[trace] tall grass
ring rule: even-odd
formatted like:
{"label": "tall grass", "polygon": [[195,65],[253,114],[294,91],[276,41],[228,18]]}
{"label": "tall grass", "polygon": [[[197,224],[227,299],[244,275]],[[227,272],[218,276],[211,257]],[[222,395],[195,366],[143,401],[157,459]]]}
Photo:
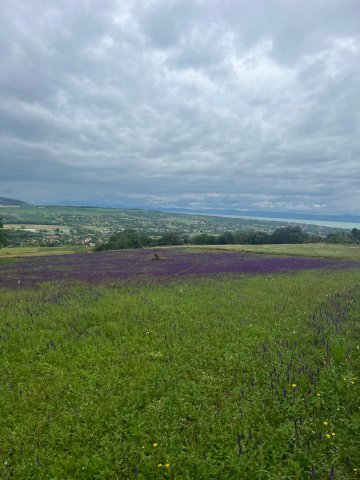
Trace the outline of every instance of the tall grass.
{"label": "tall grass", "polygon": [[360,274],[359,270],[333,273],[314,271],[295,274],[207,279],[195,278],[160,284],[89,286],[81,284],[44,284],[30,289],[0,290],[1,340],[0,443],[0,479],[258,479],[357,478],[359,443],[358,383],[359,373],[359,336]]}
{"label": "tall grass", "polygon": [[280,244],[258,245],[220,245],[198,246],[191,245],[187,246],[190,250],[194,249],[195,250],[219,250],[247,252],[263,254],[293,256],[316,257],[320,257],[349,260],[360,260],[360,245],[354,244],[349,244],[345,245],[339,244],[313,243],[307,244]]}

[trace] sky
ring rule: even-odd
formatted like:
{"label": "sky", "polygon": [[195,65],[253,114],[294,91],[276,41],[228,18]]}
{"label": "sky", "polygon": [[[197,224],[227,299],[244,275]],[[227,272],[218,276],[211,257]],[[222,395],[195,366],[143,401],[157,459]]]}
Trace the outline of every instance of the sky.
{"label": "sky", "polygon": [[0,195],[37,203],[67,202],[98,205],[225,209],[343,214],[360,214],[360,0],[177,0],[1,0],[0,22]]}

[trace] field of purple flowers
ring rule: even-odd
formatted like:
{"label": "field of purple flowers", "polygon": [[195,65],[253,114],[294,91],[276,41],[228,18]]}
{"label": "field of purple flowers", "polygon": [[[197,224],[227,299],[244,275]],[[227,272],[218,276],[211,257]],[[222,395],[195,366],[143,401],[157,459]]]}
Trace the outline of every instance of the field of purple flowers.
{"label": "field of purple flowers", "polygon": [[338,480],[359,478],[360,420],[358,404],[360,369],[359,329],[360,311],[360,270],[357,262],[313,258],[268,256],[237,252],[188,250],[179,248],[164,248],[43,257],[6,259],[0,265],[0,478],[6,480],[124,480],[190,480],[245,479]]}
{"label": "field of purple flowers", "polygon": [[[239,252],[213,251],[191,251],[179,248],[153,249],[100,252],[81,254],[23,258],[9,264],[0,264],[0,286],[31,286],[42,282],[68,280],[83,281],[90,283],[96,283],[105,281],[126,280],[144,278],[174,278],[191,275],[200,276],[224,274],[265,274],[291,272],[303,270],[322,269],[328,269],[335,270],[340,269],[353,268],[356,263],[347,261],[299,257],[284,257],[252,254]],[[159,254],[159,260],[156,260],[154,254]]]}

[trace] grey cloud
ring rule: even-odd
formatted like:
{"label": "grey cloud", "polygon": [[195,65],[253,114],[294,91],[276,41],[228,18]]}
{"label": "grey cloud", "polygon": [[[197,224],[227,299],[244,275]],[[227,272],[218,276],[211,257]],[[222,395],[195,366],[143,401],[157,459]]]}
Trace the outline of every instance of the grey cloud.
{"label": "grey cloud", "polygon": [[185,2],[170,0],[168,1],[162,0],[155,2],[139,2],[138,8],[136,13],[143,32],[149,38],[150,42],[154,47],[167,49],[176,46],[181,39],[188,34],[189,29],[198,19],[201,14],[200,4],[196,0],[193,2]]}
{"label": "grey cloud", "polygon": [[360,198],[358,192],[360,139],[360,36],[357,27],[360,9],[356,0],[315,0],[304,8],[303,2],[226,0],[198,0],[191,2],[162,0],[125,2],[85,0],[61,2],[7,0],[1,12],[0,53],[0,162],[1,166],[0,195],[12,190],[29,201],[54,201],[68,198],[89,200],[87,192],[92,191],[97,199],[112,198],[119,203],[216,207],[287,209],[330,212],[359,212]]}

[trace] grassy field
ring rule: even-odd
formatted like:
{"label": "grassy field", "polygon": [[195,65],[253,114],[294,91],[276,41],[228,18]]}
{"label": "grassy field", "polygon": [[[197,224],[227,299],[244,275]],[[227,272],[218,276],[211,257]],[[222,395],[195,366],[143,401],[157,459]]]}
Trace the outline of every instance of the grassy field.
{"label": "grassy field", "polygon": [[358,269],[351,271],[316,271],[285,275],[181,279],[174,281],[88,286],[78,283],[46,283],[35,288],[0,289],[1,355],[0,372],[2,383],[0,394],[0,478],[9,479],[255,479],[359,479],[359,353],[360,273]]}
{"label": "grassy field", "polygon": [[69,227],[68,226],[60,225],[56,225],[36,224],[5,224],[4,227],[6,229],[17,229],[15,230],[27,228],[26,229],[47,230],[53,231],[58,228],[63,231],[69,231]]}
{"label": "grassy field", "polygon": [[[360,245],[337,245],[321,243],[319,244],[299,244],[277,245],[227,245],[197,246],[191,245],[185,246],[189,251],[208,250],[208,249],[221,251],[226,250],[230,250],[272,255],[295,256],[320,257],[349,260],[360,260]],[[89,247],[81,246],[69,246],[67,247],[4,247],[0,249],[0,258],[21,257],[43,255],[53,255],[74,253],[89,250]],[[173,247],[159,247],[165,250]]]}
{"label": "grassy field", "polygon": [[4,247],[0,249],[0,263],[1,259],[5,259],[19,257],[43,256],[54,255],[72,254],[82,252],[89,250],[89,247],[83,246],[68,246],[64,247]]}
{"label": "grassy field", "polygon": [[229,250],[239,251],[263,254],[294,256],[322,257],[329,258],[333,258],[353,260],[360,260],[360,245],[346,245],[319,243],[312,244],[293,244],[249,245],[220,245],[198,246],[188,246],[188,248],[204,249]]}

